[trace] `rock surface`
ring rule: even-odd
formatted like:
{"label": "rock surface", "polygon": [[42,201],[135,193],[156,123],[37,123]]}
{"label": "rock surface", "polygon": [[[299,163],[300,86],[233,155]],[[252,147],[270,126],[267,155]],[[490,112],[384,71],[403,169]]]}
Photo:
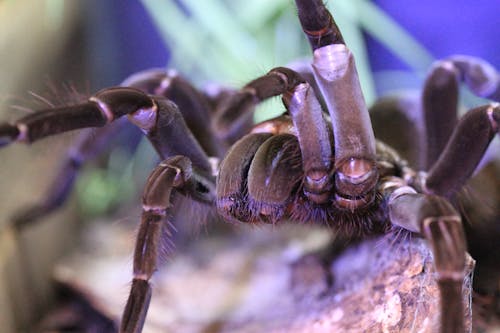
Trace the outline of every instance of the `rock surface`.
{"label": "rock surface", "polygon": [[[179,250],[175,257],[167,260],[163,268],[155,275],[153,297],[144,332],[177,332],[182,333],[207,332],[297,332],[435,332],[439,319],[439,294],[435,280],[431,253],[425,241],[415,236],[400,237],[386,236],[364,241],[347,249],[330,267],[334,283],[329,286],[327,272],[315,257],[306,255],[323,247],[331,240],[325,229],[313,229],[304,227],[238,229],[232,237],[197,237],[191,246]],[[69,284],[86,293],[97,307],[111,318],[119,319],[127,297],[131,276],[133,234],[118,224],[95,226],[85,250],[67,258],[56,270],[56,279]],[[464,282],[465,317],[470,328],[470,273]],[[468,257],[469,274],[474,261]]]}

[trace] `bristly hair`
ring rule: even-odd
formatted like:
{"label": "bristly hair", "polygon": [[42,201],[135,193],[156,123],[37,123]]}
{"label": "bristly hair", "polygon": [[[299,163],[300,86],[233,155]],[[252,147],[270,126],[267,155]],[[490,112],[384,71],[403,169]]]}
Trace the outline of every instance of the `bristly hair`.
{"label": "bristly hair", "polygon": [[397,250],[397,246],[410,240],[414,234],[414,233],[408,230],[396,225],[390,224],[389,228],[385,234],[380,241],[383,245],[382,246],[388,245],[395,250]]}
{"label": "bristly hair", "polygon": [[42,93],[31,91],[27,92],[29,96],[28,98],[17,98],[19,102],[11,105],[11,108],[26,114],[36,112],[35,110],[59,107],[62,106],[69,106],[81,103],[87,100],[90,95],[88,86],[85,88],[84,92],[79,91],[74,84],[70,82],[68,83],[56,84],[53,80],[47,79],[46,82],[46,90]]}
{"label": "bristly hair", "polygon": [[298,195],[295,201],[293,210],[290,215],[291,218],[302,223],[312,223],[326,226],[334,232],[339,233],[349,238],[357,238],[372,234],[381,234],[390,230],[391,226],[387,218],[383,207],[381,206],[382,198],[381,194],[377,193],[372,204],[367,207],[353,211],[338,208],[331,203],[319,205],[311,202],[302,195]]}
{"label": "bristly hair", "polygon": [[187,236],[195,236],[208,226],[208,224],[214,223],[217,217],[215,209],[212,205],[208,205],[204,203],[201,203],[184,194],[176,192],[172,194],[172,215],[175,226],[179,233],[183,233]]}
{"label": "bristly hair", "polygon": [[48,80],[47,83],[48,91],[47,98],[52,101],[54,106],[62,106],[73,105],[81,103],[85,101],[89,98],[90,94],[90,89],[87,85],[82,93],[72,82],[64,83],[59,85],[55,83],[51,80]]}

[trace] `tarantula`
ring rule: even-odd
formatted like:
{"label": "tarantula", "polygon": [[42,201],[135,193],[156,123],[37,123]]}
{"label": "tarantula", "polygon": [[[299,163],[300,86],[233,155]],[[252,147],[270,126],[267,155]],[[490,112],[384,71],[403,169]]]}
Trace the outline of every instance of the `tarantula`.
{"label": "tarantula", "polygon": [[[427,239],[433,251],[441,298],[448,301],[441,306],[441,332],[464,332],[462,296],[466,247],[461,215],[455,206],[458,193],[475,169],[493,137],[499,132],[500,104],[492,103],[471,110],[457,122],[458,81],[463,81],[477,94],[498,102],[500,98],[500,82],[498,74],[489,64],[475,58],[458,56],[436,63],[425,83],[423,98],[423,114],[425,129],[422,159],[423,171],[417,172],[388,145],[375,140],[371,122],[359,83],[353,57],[331,15],[321,0],[296,0],[299,20],[314,54],[311,68],[302,73],[280,66],[238,90],[209,96],[200,92],[175,74],[154,70],[133,75],[120,86],[100,91],[81,104],[42,110],[10,124],[0,124],[0,145],[16,142],[28,143],[62,132],[89,127],[104,127],[93,134],[85,136],[67,157],[51,194],[44,202],[16,218],[15,223],[18,228],[53,210],[62,203],[81,164],[93,156],[122,125],[124,115],[146,135],[162,160],[149,176],[143,195],[143,210],[134,253],[132,286],[121,324],[120,332],[141,332],[152,292],[149,280],[156,269],[162,238],[172,236],[170,216],[172,196],[178,192],[206,205],[216,205],[218,213],[227,221],[250,223],[309,222],[326,225],[337,232],[353,237],[399,229],[419,234]],[[286,110],[283,115],[251,126],[252,109],[263,100],[281,94]],[[404,129],[423,135],[412,123]],[[410,151],[417,143],[408,141]]]}

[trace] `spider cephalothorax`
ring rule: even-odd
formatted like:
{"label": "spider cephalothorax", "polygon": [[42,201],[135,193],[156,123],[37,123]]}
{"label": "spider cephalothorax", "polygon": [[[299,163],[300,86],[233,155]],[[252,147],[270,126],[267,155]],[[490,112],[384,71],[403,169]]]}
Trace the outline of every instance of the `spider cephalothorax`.
{"label": "spider cephalothorax", "polygon": [[[422,116],[425,131],[410,122],[400,125],[409,152],[417,141],[407,138],[414,133],[425,140],[419,146],[423,172],[417,172],[389,146],[376,140],[367,108],[360,88],[353,57],[331,15],[320,0],[296,0],[300,22],[314,53],[312,66],[300,73],[280,66],[236,91],[227,91],[215,96],[202,93],[173,73],[154,70],[134,75],[120,87],[102,90],[82,104],[40,111],[10,124],[0,124],[0,144],[6,145],[12,142],[30,142],[65,131],[87,127],[104,127],[93,134],[85,136],[64,162],[53,192],[43,202],[15,220],[18,227],[52,210],[62,203],[80,165],[100,150],[103,142],[125,123],[118,118],[125,116],[143,131],[163,160],[150,175],[143,196],[143,211],[135,249],[132,287],[121,324],[122,332],[141,332],[151,296],[150,278],[156,270],[162,236],[171,237],[170,218],[172,193],[184,194],[203,204],[217,206],[219,214],[228,221],[251,223],[305,222],[322,224],[349,236],[386,232],[390,229],[398,228],[422,235],[432,247],[441,295],[448,303],[441,306],[441,331],[446,332],[464,332],[461,290],[464,273],[466,246],[460,215],[452,203],[478,164],[491,140],[500,129],[500,105],[495,103],[474,108],[458,121],[456,106],[459,81],[464,81],[476,94],[496,101],[500,100],[500,81],[497,73],[491,66],[476,58],[457,56],[437,63],[425,83]],[[283,115],[253,126],[249,122],[254,106],[264,99],[281,94],[287,111]],[[404,116],[407,109],[395,108],[396,116]],[[231,144],[218,169],[213,167]],[[374,124],[380,115],[374,108]]]}

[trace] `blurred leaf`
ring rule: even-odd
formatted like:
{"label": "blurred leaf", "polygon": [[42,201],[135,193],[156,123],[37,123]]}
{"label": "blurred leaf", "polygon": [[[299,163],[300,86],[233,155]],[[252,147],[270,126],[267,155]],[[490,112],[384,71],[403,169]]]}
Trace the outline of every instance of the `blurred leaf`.
{"label": "blurred leaf", "polygon": [[90,217],[102,215],[111,211],[121,203],[126,202],[138,190],[132,176],[132,169],[135,159],[132,158],[132,153],[120,148],[112,150],[106,168],[86,168],[82,174],[78,179],[76,188],[83,213]]}
{"label": "blurred leaf", "polygon": [[358,9],[357,14],[357,20],[362,27],[370,34],[377,39],[397,56],[416,71],[422,73],[428,70],[434,60],[431,54],[423,47],[395,21],[381,9],[371,2],[366,0],[353,0]]}
{"label": "blurred leaf", "polygon": [[114,175],[110,175],[107,170],[101,169],[93,169],[85,172],[79,177],[77,185],[77,191],[82,211],[85,215],[92,217],[102,215],[110,210],[111,206],[115,204],[117,199],[117,195],[120,187],[119,178]]}
{"label": "blurred leaf", "polygon": [[245,25],[249,30],[254,31],[260,30],[263,27],[268,25],[268,23],[272,21],[274,17],[282,15],[280,14],[289,8],[290,4],[290,0],[276,0],[272,1],[266,0],[255,0],[251,1],[241,0],[240,1],[228,2],[228,5],[237,4],[235,11],[238,21]]}
{"label": "blurred leaf", "polygon": [[357,18],[359,9],[355,1],[337,1],[335,2],[328,2],[327,6],[335,18],[335,20],[341,31],[346,43],[355,56],[356,66],[359,76],[365,99],[368,105],[374,102],[376,98],[376,92],[369,60],[361,27]]}

